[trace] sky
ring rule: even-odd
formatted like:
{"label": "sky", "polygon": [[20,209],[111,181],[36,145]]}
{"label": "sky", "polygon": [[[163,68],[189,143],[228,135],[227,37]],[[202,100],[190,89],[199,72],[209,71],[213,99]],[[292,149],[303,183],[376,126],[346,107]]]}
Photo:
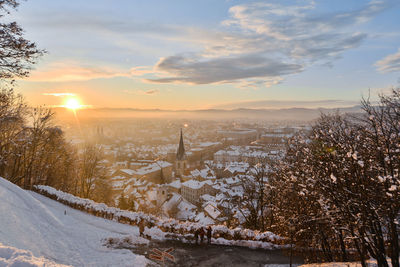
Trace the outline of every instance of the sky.
{"label": "sky", "polygon": [[35,66],[29,78],[17,82],[17,91],[22,93],[31,105],[61,106],[68,98],[77,97],[83,105],[93,107],[156,109],[265,108],[313,107],[336,107],[357,105],[361,97],[371,94],[373,98],[379,93],[400,85],[400,6],[399,0],[302,0],[295,1],[275,0],[253,1],[203,0],[199,1],[179,0],[164,1],[146,0],[56,0],[28,0],[7,18],[15,20],[25,29],[26,37],[48,51]]}

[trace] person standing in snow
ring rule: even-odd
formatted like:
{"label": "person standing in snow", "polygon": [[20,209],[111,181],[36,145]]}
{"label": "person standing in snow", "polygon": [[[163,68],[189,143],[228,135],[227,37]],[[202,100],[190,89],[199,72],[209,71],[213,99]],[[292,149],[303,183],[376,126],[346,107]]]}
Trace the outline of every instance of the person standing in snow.
{"label": "person standing in snow", "polygon": [[204,229],[202,226],[200,229],[200,244],[203,244],[205,233]]}
{"label": "person standing in snow", "polygon": [[144,222],[142,219],[139,224],[139,232],[141,237],[144,237],[144,231],[145,229]]}
{"label": "person standing in snow", "polygon": [[194,234],[195,239],[195,243],[198,244],[198,241],[199,229],[195,229]]}
{"label": "person standing in snow", "polygon": [[211,244],[212,230],[211,226],[208,226],[207,231],[207,238],[208,244]]}

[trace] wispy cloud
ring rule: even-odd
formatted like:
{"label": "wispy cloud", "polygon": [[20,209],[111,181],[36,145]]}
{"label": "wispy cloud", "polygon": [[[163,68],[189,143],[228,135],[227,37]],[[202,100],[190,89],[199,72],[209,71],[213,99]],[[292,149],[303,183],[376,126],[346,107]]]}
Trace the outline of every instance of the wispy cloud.
{"label": "wispy cloud", "polygon": [[125,77],[129,78],[142,77],[148,74],[154,74],[153,68],[149,66],[134,67],[126,70],[118,68],[106,67],[100,64],[95,66],[82,63],[78,61],[59,61],[57,62],[53,62],[34,71],[31,74],[26,80],[41,82],[55,82],[78,81],[83,81],[95,79],[105,79],[117,77]]}
{"label": "wispy cloud", "polygon": [[154,69],[152,67],[146,66],[140,66],[138,67],[134,67],[130,69],[129,74],[133,76],[142,76],[146,74],[149,74],[154,73]]}
{"label": "wispy cloud", "polygon": [[400,47],[397,52],[398,53],[396,53],[389,55],[375,63],[375,66],[377,66],[378,70],[384,73],[391,72],[400,72]]}
{"label": "wispy cloud", "polygon": [[76,94],[72,93],[44,93],[41,95],[50,96],[60,97],[71,96],[76,96]]}
{"label": "wispy cloud", "polygon": [[155,95],[159,94],[160,91],[157,89],[151,89],[149,90],[124,90],[123,92],[127,94],[140,95]]}
{"label": "wispy cloud", "polygon": [[238,83],[237,87],[243,89],[257,89],[261,87],[265,87],[268,88],[274,85],[278,84],[282,82],[283,78],[279,77],[273,77],[275,78],[257,80],[253,79],[248,80],[244,80],[239,83]]}
{"label": "wispy cloud", "polygon": [[143,94],[150,95],[154,95],[159,93],[159,90],[148,90],[143,92],[145,93]]}
{"label": "wispy cloud", "polygon": [[67,61],[63,62],[56,62],[49,64],[49,65],[32,72],[30,76],[27,80],[32,81],[58,82],[71,81],[80,81],[96,79],[102,78],[125,77],[131,77],[132,73],[129,71],[123,71],[118,69],[114,69],[109,67],[101,67],[89,65],[82,64],[79,62],[74,62]]}

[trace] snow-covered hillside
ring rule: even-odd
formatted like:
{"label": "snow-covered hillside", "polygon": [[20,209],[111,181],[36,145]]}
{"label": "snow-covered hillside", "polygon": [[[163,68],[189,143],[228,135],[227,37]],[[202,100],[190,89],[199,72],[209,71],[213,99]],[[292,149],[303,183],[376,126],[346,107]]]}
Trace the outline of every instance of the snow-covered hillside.
{"label": "snow-covered hillside", "polygon": [[43,257],[57,263],[76,266],[144,266],[148,261],[144,256],[136,255],[127,250],[112,250],[102,246],[102,239],[112,237],[119,237],[130,236],[139,240],[137,227],[130,226],[96,217],[70,208],[36,193],[24,190],[0,177],[0,244],[30,251],[36,257]]}
{"label": "snow-covered hillside", "polygon": [[59,264],[44,258],[45,257],[37,257],[33,256],[31,252],[26,250],[23,250],[8,246],[4,246],[4,245],[0,243],[0,267],[32,267],[36,266],[55,267],[66,267],[70,265],[65,265]]}

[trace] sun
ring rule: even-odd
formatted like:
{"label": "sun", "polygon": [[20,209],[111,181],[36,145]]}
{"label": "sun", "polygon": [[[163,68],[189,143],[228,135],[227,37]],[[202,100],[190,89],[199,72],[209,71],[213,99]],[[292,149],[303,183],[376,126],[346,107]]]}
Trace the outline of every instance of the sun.
{"label": "sun", "polygon": [[78,99],[74,98],[70,98],[66,101],[65,106],[65,107],[71,110],[76,110],[81,108],[81,104],[80,104]]}

